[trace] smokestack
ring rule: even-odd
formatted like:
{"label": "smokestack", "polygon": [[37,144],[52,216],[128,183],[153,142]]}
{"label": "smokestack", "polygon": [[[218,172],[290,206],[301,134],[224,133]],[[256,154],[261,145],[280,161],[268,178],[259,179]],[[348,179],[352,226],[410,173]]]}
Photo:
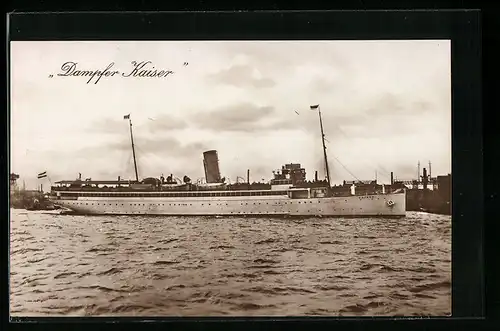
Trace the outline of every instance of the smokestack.
{"label": "smokestack", "polygon": [[247,169],[247,183],[250,184],[250,178],[249,180],[250,176],[250,169]]}
{"label": "smokestack", "polygon": [[221,178],[220,174],[218,157],[217,152],[216,150],[211,150],[203,153],[204,159],[205,176],[207,184],[208,183],[219,183],[221,182]]}
{"label": "smokestack", "polygon": [[420,182],[420,161],[418,161],[417,177],[417,182]]}
{"label": "smokestack", "polygon": [[427,172],[426,168],[423,168],[423,174],[422,179],[423,185],[423,189],[426,190],[427,188],[428,181]]}
{"label": "smokestack", "polygon": [[319,181],[318,180],[318,171],[315,171],[315,182]]}
{"label": "smokestack", "polygon": [[391,187],[394,183],[393,171],[392,173],[391,171],[390,176],[391,178],[390,179],[391,183]]}

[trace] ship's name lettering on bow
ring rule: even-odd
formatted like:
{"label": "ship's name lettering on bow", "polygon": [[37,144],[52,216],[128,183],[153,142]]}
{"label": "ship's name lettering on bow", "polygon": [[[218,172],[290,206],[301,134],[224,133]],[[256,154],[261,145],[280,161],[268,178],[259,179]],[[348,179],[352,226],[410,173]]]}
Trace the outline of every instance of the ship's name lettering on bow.
{"label": "ship's name lettering on bow", "polygon": [[103,77],[107,78],[112,77],[120,77],[127,78],[131,77],[138,78],[163,78],[175,73],[173,71],[161,69],[159,70],[153,65],[151,61],[143,61],[139,62],[133,61],[131,62],[132,68],[127,70],[125,73],[118,70],[113,70],[116,63],[112,62],[102,69],[90,70],[81,70],[78,63],[69,61],[62,64],[61,68],[61,72],[57,74],[57,76],[68,77],[88,77],[87,84],[92,83],[97,84]]}

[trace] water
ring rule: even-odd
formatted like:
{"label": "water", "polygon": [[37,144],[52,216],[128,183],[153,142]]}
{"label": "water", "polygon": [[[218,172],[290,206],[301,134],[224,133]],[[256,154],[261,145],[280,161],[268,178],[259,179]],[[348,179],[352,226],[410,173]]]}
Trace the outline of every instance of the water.
{"label": "water", "polygon": [[185,217],[99,216],[70,216],[11,209],[10,308],[12,316],[224,316],[268,316],[315,315],[354,316],[451,315],[451,217],[421,213],[409,213],[405,219],[338,219],[320,218],[298,219]]}

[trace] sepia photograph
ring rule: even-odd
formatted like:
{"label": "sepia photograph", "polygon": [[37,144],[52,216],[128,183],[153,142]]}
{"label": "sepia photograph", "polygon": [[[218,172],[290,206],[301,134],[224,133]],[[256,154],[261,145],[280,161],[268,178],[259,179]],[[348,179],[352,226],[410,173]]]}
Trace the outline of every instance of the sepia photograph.
{"label": "sepia photograph", "polygon": [[10,217],[10,316],[155,316],[160,317],[221,316],[452,316],[451,305],[451,41],[445,40],[190,41],[10,41],[10,144]]}

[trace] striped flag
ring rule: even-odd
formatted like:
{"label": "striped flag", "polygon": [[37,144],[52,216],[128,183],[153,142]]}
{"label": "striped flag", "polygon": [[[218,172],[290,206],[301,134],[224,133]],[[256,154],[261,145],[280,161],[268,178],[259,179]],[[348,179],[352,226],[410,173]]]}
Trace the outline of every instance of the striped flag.
{"label": "striped flag", "polygon": [[45,171],[43,172],[38,174],[37,178],[39,179],[47,177],[47,172]]}
{"label": "striped flag", "polygon": [[126,115],[125,114],[124,119],[130,119],[130,114]]}
{"label": "striped flag", "polygon": [[319,108],[319,105],[311,105],[310,108],[311,110],[315,110],[315,109]]}

